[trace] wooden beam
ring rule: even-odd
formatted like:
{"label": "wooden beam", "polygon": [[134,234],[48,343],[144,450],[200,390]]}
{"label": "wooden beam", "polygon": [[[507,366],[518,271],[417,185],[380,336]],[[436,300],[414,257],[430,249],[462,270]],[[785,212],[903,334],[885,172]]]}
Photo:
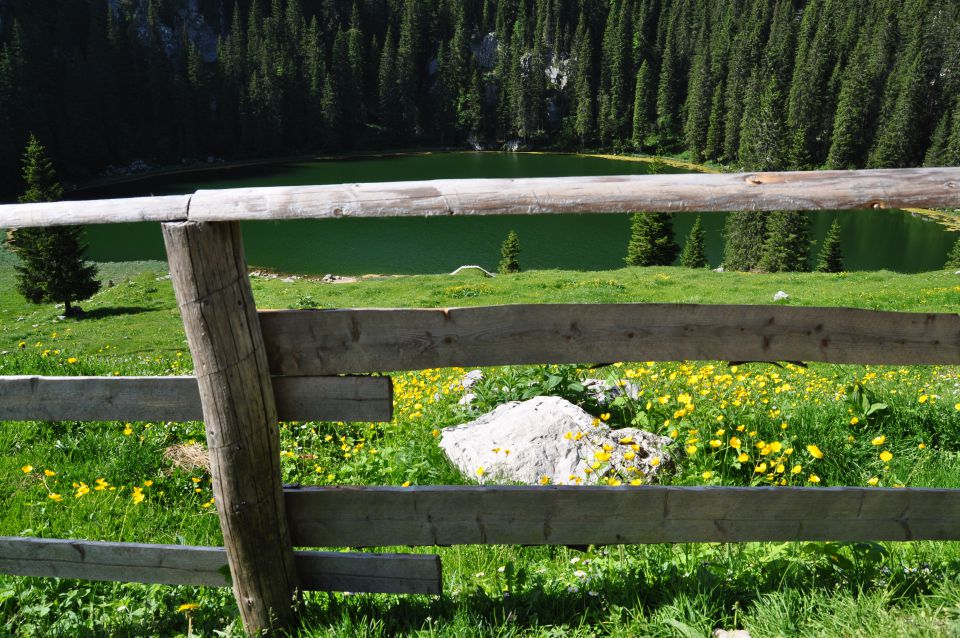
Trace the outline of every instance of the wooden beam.
{"label": "wooden beam", "polygon": [[300,586],[287,524],[281,483],[277,410],[261,332],[249,280],[238,223],[200,224],[187,222],[163,224],[163,233],[177,301],[180,309],[197,376],[211,466],[212,485],[233,581],[233,589],[246,632],[255,636],[264,631],[284,631],[293,625]]}
{"label": "wooden beam", "polygon": [[458,366],[484,366],[518,364],[688,360],[767,361],[811,361],[870,364],[960,364],[960,316],[952,314],[882,312],[847,308],[666,304],[537,304],[443,309],[355,309],[308,311],[267,311],[259,313],[272,373],[282,375],[321,375]]}
{"label": "wooden beam", "polygon": [[99,200],[65,201],[50,203],[33,203],[0,205],[0,227],[5,228],[34,227],[136,222],[160,222],[186,220],[191,195],[181,196],[160,196]]}
{"label": "wooden beam", "polygon": [[294,543],[301,546],[350,547],[480,544],[565,545],[706,542],[785,541],[863,541],[960,540],[960,490],[929,489],[761,487],[609,487],[443,486],[439,487],[351,487],[287,489],[285,493]]}
{"label": "wooden beam", "polygon": [[429,181],[238,189],[196,192],[190,206],[190,220],[213,221],[244,219],[275,220],[279,219],[572,213],[618,213],[640,211],[682,212],[689,211],[858,209],[951,206],[960,206],[960,169],[952,168],[721,174],[668,174],[646,175],[509,179],[433,180]]}
{"label": "wooden beam", "polygon": [[358,184],[231,189],[200,191],[185,200],[158,198],[140,203],[146,198],[0,206],[0,227],[103,223],[146,220],[169,221],[223,221],[322,218],[577,213],[608,213],[642,211],[689,211],[853,209],[960,206],[960,167],[839,171],[784,172],[724,174],[672,174],[514,179],[467,179]]}
{"label": "wooden beam", "polygon": [[[93,421],[106,420],[167,421],[192,421],[204,419],[196,377],[76,377],[0,376],[0,421],[29,420],[56,421],[61,420]],[[389,377],[315,377],[273,377],[272,381],[277,403],[278,419],[286,421],[389,421],[392,417],[392,384]]]}
{"label": "wooden beam", "polygon": [[[9,537],[0,537],[0,573],[20,576],[70,578],[90,580],[204,586],[231,586],[231,581],[226,552],[222,547],[208,547]],[[440,559],[434,555],[379,554],[297,551],[296,565],[304,590],[420,594],[439,594],[441,590]]]}
{"label": "wooden beam", "polygon": [[364,592],[369,593],[423,594],[438,595],[442,593],[441,561],[437,555],[344,553],[296,551],[297,565],[303,587],[308,590]]}

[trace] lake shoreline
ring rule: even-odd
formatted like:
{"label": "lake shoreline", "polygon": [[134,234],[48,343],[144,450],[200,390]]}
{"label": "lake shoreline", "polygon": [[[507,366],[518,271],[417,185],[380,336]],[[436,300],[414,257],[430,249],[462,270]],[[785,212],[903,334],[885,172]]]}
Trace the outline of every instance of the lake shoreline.
{"label": "lake shoreline", "polygon": [[[215,171],[281,163],[308,161],[345,161],[455,153],[513,154],[520,155],[568,155],[618,161],[651,163],[660,162],[674,168],[706,173],[719,173],[728,172],[724,166],[713,166],[686,161],[677,157],[669,156],[612,153],[601,150],[543,150],[525,151],[473,150],[460,147],[429,147],[418,149],[404,149],[317,154],[309,153],[263,158],[229,160],[211,163],[200,162],[189,165],[172,165],[123,176],[99,178],[82,182],[70,187],[67,193],[71,195],[101,188],[107,188],[153,178],[192,173],[211,173]],[[960,232],[960,215],[954,212],[923,208],[910,208],[905,211],[941,225],[951,232]]]}

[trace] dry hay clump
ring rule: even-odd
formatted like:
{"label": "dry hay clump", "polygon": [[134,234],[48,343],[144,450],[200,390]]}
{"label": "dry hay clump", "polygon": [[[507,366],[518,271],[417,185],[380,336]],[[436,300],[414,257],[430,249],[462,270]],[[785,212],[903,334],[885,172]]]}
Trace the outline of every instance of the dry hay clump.
{"label": "dry hay clump", "polygon": [[201,469],[209,473],[210,466],[209,457],[206,448],[198,443],[191,443],[189,444],[179,444],[168,447],[164,450],[163,457],[170,462],[174,467],[183,469],[187,471],[192,471],[196,469]]}

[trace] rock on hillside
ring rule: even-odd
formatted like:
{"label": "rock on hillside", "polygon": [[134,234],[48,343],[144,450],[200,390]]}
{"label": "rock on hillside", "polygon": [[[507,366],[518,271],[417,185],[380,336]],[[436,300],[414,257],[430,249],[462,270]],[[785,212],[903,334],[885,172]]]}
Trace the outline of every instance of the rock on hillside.
{"label": "rock on hillside", "polygon": [[[489,482],[534,484],[548,480],[553,484],[597,483],[607,476],[636,477],[647,483],[654,482],[659,474],[672,466],[667,446],[672,439],[634,428],[611,429],[605,424],[594,425],[595,417],[563,398],[542,396],[525,401],[504,404],[473,421],[443,431],[440,445],[450,460],[466,477]],[[593,470],[591,466],[599,461],[599,470]]]}

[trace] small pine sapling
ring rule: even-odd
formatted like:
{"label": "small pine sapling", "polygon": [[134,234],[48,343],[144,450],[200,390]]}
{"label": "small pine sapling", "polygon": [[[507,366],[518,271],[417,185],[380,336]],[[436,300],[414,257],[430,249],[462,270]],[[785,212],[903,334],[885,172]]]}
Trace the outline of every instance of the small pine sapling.
{"label": "small pine sapling", "polygon": [[692,268],[697,269],[706,267],[707,263],[705,251],[705,233],[702,226],[701,216],[698,215],[685,243],[680,259],[681,266],[688,268]]}
{"label": "small pine sapling", "polygon": [[[839,220],[835,219],[830,228],[824,240],[820,253],[816,271],[835,273],[843,271],[843,260],[841,248]],[[958,253],[958,259],[960,259],[960,253]]]}
{"label": "small pine sapling", "polygon": [[502,258],[498,266],[498,272],[502,274],[517,273],[521,271],[519,260],[520,248],[519,239],[517,234],[514,230],[510,230],[507,237],[501,247],[501,254]]}

